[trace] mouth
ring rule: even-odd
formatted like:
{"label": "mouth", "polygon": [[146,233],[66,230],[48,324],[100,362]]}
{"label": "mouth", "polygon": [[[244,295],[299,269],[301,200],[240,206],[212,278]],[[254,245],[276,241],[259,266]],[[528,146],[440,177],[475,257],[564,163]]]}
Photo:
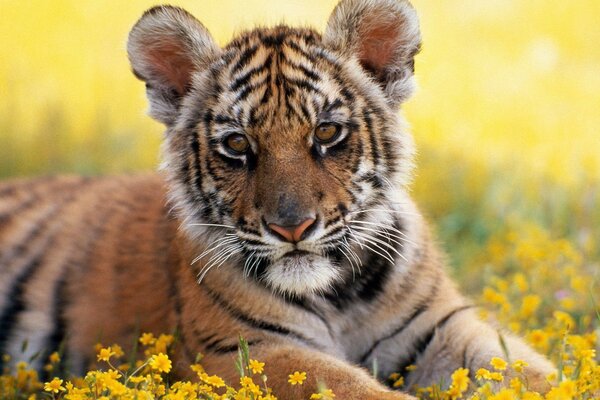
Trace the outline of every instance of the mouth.
{"label": "mouth", "polygon": [[310,252],[303,250],[297,249],[295,249],[291,251],[286,253],[282,256],[282,258],[286,258],[301,257],[311,254]]}

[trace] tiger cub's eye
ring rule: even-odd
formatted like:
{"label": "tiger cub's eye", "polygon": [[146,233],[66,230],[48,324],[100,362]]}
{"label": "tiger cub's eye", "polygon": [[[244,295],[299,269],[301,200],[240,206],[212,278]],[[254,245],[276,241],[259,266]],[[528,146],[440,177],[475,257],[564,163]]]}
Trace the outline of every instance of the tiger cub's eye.
{"label": "tiger cub's eye", "polygon": [[334,141],[338,136],[340,131],[339,126],[334,124],[325,123],[318,126],[315,131],[315,137],[319,143],[329,143]]}
{"label": "tiger cub's eye", "polygon": [[225,140],[225,144],[232,153],[237,154],[241,154],[246,153],[250,146],[248,139],[244,135],[235,133],[228,136]]}

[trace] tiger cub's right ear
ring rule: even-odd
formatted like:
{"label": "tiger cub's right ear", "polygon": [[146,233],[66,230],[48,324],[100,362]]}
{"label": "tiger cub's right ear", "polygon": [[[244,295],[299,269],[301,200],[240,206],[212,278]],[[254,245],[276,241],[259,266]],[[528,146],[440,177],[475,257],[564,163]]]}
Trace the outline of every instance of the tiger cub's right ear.
{"label": "tiger cub's right ear", "polygon": [[415,11],[408,0],[341,0],[332,13],[323,36],[324,43],[341,52],[356,57],[364,70],[381,85],[390,105],[395,108],[412,94],[414,87],[414,58],[421,46],[421,38],[418,19]]}
{"label": "tiger cub's right ear", "polygon": [[147,94],[150,104],[150,115],[154,118],[168,126],[174,124],[180,102],[190,88],[194,72],[206,69],[210,64],[220,53],[220,49],[206,28],[193,16],[181,8],[170,6],[157,6],[146,11],[130,32],[127,45],[128,56],[134,73],[137,77],[146,82]]}

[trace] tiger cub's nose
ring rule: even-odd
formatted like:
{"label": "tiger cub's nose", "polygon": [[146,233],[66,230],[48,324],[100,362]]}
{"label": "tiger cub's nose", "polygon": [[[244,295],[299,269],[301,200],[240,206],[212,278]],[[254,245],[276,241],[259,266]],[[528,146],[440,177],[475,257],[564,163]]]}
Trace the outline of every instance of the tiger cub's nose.
{"label": "tiger cub's nose", "polygon": [[303,239],[304,235],[315,222],[315,218],[309,218],[297,225],[283,226],[278,225],[274,223],[269,223],[268,226],[272,231],[276,233],[287,241],[292,243],[296,243]]}

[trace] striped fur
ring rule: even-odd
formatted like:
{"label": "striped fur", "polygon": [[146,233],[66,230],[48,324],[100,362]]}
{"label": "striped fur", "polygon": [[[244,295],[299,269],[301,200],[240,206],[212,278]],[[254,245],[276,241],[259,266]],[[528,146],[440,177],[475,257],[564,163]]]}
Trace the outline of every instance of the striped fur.
{"label": "striped fur", "polygon": [[[244,32],[221,50],[201,23],[178,7],[157,7],[146,12],[130,33],[128,51],[135,75],[146,82],[151,115],[166,125],[162,174],[88,179],[70,177],[6,182],[0,186],[0,351],[19,357],[22,341],[29,340],[25,357],[41,351],[44,357],[63,345],[70,370],[81,371],[93,358],[93,345],[97,340],[128,346],[139,332],[178,332],[179,342],[175,371],[182,376],[200,351],[206,370],[234,380],[233,360],[239,334],[250,342],[252,356],[265,362],[269,382],[282,399],[307,398],[321,380],[342,399],[406,399],[411,396],[388,390],[364,371],[377,363],[379,379],[397,371],[404,374],[409,387],[448,380],[452,370],[463,366],[473,373],[493,356],[503,356],[496,329],[478,319],[473,305],[459,293],[445,271],[445,263],[408,191],[414,145],[396,109],[412,92],[414,59],[421,43],[415,12],[407,2],[394,0],[343,0],[333,13],[323,36],[312,30],[281,26]],[[540,391],[545,387],[544,376],[554,369],[549,362],[506,332],[505,338],[511,357],[528,361],[527,380]],[[271,230],[266,222],[293,220],[314,214],[316,221],[297,244],[286,241]],[[243,154],[232,153],[225,144],[231,134],[245,134],[251,149]],[[315,128],[324,123],[334,124],[340,132],[330,144],[315,140]],[[292,393],[286,393],[288,372],[306,370],[310,380]]]}

